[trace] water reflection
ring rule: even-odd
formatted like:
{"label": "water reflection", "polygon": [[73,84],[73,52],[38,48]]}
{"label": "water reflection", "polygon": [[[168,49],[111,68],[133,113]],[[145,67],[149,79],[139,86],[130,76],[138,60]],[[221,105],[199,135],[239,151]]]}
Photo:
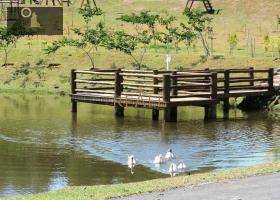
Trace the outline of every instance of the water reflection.
{"label": "water reflection", "polygon": [[[109,107],[87,105],[85,104],[80,105],[78,114],[73,116],[70,112],[70,105],[67,97],[41,96],[1,95],[0,100],[0,181],[0,196],[19,194],[34,193],[63,188],[69,185],[84,185],[107,184],[138,181],[167,176],[168,164],[158,167],[150,162],[158,153],[165,153],[168,148],[172,148],[178,158],[175,162],[182,160],[186,163],[188,171],[197,172],[251,165],[278,160],[280,156],[280,145],[279,118],[273,116],[278,113],[267,115],[261,112],[245,114],[238,110],[231,110],[229,114],[230,120],[220,120],[213,122],[204,122],[202,108],[181,109],[179,113],[179,123],[169,123],[153,122],[150,118],[151,114],[149,110],[126,109],[126,119],[114,118],[113,109]],[[141,165],[137,165],[132,176],[126,165],[128,154],[133,154]],[[218,114],[222,119],[222,109]]]}

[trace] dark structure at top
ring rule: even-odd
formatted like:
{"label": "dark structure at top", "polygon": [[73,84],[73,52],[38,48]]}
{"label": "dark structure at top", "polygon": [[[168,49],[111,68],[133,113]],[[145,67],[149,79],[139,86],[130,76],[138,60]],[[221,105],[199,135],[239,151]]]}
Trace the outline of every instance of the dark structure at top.
{"label": "dark structure at top", "polygon": [[207,13],[210,14],[214,14],[219,12],[219,10],[217,11],[214,9],[210,1],[208,0],[188,0],[186,6],[186,8],[191,9],[192,9],[193,5],[195,1],[201,2],[203,3]]}

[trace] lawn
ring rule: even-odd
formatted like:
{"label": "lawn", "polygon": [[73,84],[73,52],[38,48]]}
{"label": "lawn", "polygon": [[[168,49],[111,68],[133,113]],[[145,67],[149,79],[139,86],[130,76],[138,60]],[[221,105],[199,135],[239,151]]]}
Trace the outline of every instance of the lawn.
{"label": "lawn", "polygon": [[64,199],[71,200],[88,200],[92,199],[97,200],[101,200],[110,198],[115,197],[126,196],[135,194],[139,194],[147,192],[157,191],[161,191],[174,188],[192,186],[207,183],[224,181],[232,179],[238,179],[250,176],[253,176],[271,173],[280,172],[280,165],[279,161],[274,163],[266,164],[257,166],[235,169],[225,170],[207,173],[197,174],[192,175],[188,176],[180,176],[171,178],[159,179],[152,180],[143,182],[124,184],[109,185],[91,186],[69,187],[65,189],[56,191],[52,191],[44,193],[32,195],[12,197],[10,200],[48,200],[46,199],[55,200],[60,200]]}

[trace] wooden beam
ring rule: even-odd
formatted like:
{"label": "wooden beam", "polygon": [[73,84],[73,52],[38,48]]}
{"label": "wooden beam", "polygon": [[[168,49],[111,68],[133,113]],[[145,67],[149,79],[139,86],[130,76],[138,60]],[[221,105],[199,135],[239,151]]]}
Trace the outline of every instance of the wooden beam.
{"label": "wooden beam", "polygon": [[[115,93],[114,98],[115,96],[115,102],[116,100],[116,99],[120,98],[123,91],[123,87],[122,84],[123,80],[123,76],[121,75],[121,71],[120,69],[115,72]],[[115,115],[118,117],[124,117],[124,107],[122,107],[119,103],[115,103]]]}
{"label": "wooden beam", "polygon": [[169,101],[170,103],[170,98],[171,86],[170,88],[171,84],[171,80],[170,75],[163,75],[163,101],[168,103]]}

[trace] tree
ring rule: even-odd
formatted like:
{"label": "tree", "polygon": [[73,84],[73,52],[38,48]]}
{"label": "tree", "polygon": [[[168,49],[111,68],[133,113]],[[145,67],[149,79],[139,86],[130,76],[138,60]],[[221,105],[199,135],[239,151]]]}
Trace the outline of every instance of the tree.
{"label": "tree", "polygon": [[141,70],[143,58],[145,51],[144,49],[144,51],[139,59],[134,55],[135,50],[139,47],[140,43],[146,45],[150,43],[150,37],[146,35],[148,34],[146,32],[142,32],[141,35],[134,36],[126,33],[125,34],[124,30],[118,30],[110,34],[109,38],[105,41],[106,43],[105,47],[110,50],[111,49],[119,50],[120,51],[128,55],[132,58],[136,65],[137,69]]}
{"label": "tree", "polygon": [[153,14],[149,11],[143,11],[139,13],[141,14],[137,14],[133,13],[128,15],[123,15],[116,19],[127,23],[133,24],[137,33],[140,34],[143,32],[143,28],[148,31],[151,36],[152,40],[154,41],[154,45],[156,45],[156,43],[159,37],[159,33],[157,30],[157,25],[159,21],[160,17],[158,14]]}
{"label": "tree", "polygon": [[180,41],[183,41],[187,48],[188,54],[189,52],[189,48],[195,48],[197,39],[198,37],[196,33],[192,30],[193,29],[187,26],[183,23],[180,24],[181,28],[180,37]]}
{"label": "tree", "polygon": [[17,40],[17,37],[11,33],[7,27],[0,27],[0,48],[4,53],[4,64],[3,62],[2,66],[6,66],[7,64],[8,56],[11,50],[11,49],[15,44]]}
{"label": "tree", "polygon": [[[144,55],[146,54],[148,46],[153,39],[155,46],[157,41],[159,38],[159,33],[156,29],[159,19],[159,15],[150,13],[150,11],[143,11],[138,14],[133,13],[128,15],[123,15],[117,19],[129,24],[133,24],[135,29],[136,34],[125,33],[124,30],[117,31],[111,35],[111,40],[108,44],[108,49],[116,49],[127,54],[133,58],[135,64],[137,69],[141,69],[143,66]],[[136,56],[134,52],[138,49],[142,49],[140,56]],[[125,47],[123,48],[119,46],[122,42]],[[129,45],[129,51],[125,48]],[[127,41],[124,40],[127,39]]]}
{"label": "tree", "polygon": [[190,10],[189,8],[186,8],[183,13],[187,18],[187,23],[189,26],[185,25],[188,27],[192,29],[201,39],[205,54],[206,58],[207,57],[211,55],[208,44],[206,34],[211,28],[211,30],[213,29],[211,25],[213,18],[209,17],[205,12],[195,9]]}
{"label": "tree", "polygon": [[238,41],[237,34],[233,33],[234,34],[229,34],[228,42],[229,44],[229,50],[231,56],[233,53],[233,51],[236,47],[238,43]]}
{"label": "tree", "polygon": [[164,31],[163,31],[159,34],[161,35],[160,40],[166,46],[167,54],[171,53],[170,52],[170,48],[173,43],[174,43],[176,49],[178,46],[178,42],[179,44],[180,39],[178,31],[178,27],[174,25],[175,20],[176,22],[176,17],[174,16],[169,16],[167,17],[160,17],[159,22],[160,20],[160,24],[164,27]]}
{"label": "tree", "polygon": [[[72,30],[76,35],[78,39],[74,39],[69,37],[64,37],[60,40],[54,42],[45,49],[46,53],[49,54],[54,53],[61,48],[67,46],[75,47],[81,50],[89,59],[91,63],[93,70],[95,67],[95,54],[98,50],[98,47],[104,46],[105,42],[105,41],[108,37],[108,34],[103,23],[102,22],[98,22],[95,28],[91,28],[87,27],[86,30],[81,30],[80,28],[76,28]],[[85,8],[80,9],[79,13],[83,16],[84,20],[87,24],[91,21],[94,16],[98,16],[104,13],[103,12],[100,8],[92,8],[88,6],[85,6]]]}

